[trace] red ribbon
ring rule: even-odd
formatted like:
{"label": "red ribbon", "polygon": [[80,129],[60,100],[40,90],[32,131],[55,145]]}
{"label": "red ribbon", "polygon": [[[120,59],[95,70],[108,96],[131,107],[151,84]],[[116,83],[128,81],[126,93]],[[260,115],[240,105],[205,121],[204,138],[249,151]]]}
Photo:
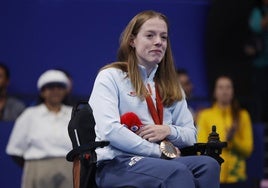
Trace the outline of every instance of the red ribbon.
{"label": "red ribbon", "polygon": [[158,91],[157,87],[155,87],[156,99],[156,108],[151,97],[151,94],[152,94],[150,85],[148,84],[149,93],[146,97],[146,100],[149,111],[153,119],[155,124],[160,125],[164,124],[163,123],[163,106],[160,95]]}

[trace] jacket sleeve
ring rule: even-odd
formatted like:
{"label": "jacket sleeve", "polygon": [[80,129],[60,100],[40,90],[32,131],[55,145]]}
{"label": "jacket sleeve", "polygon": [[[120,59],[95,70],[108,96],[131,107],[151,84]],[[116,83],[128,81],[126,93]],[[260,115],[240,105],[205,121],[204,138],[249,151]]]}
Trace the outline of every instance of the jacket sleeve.
{"label": "jacket sleeve", "polygon": [[6,153],[12,156],[16,156],[23,157],[26,150],[27,150],[28,146],[28,136],[30,127],[29,126],[29,119],[31,115],[29,111],[30,110],[25,110],[17,119],[11,133],[6,149]]}
{"label": "jacket sleeve", "polygon": [[207,120],[209,118],[205,117],[207,116],[205,110],[201,110],[197,115],[196,125],[197,127],[197,141],[202,143],[206,143],[208,140],[208,136],[211,131],[211,127],[209,126],[211,126]]}
{"label": "jacket sleeve", "polygon": [[172,111],[172,125],[170,125],[171,129],[171,135],[167,137],[173,144],[180,148],[187,146],[190,146],[196,143],[196,129],[194,125],[193,117],[187,106],[187,103],[184,97],[181,101],[177,102],[174,104],[174,108]]}
{"label": "jacket sleeve", "polygon": [[238,152],[244,156],[247,157],[249,157],[252,152],[253,148],[253,137],[251,120],[248,112],[244,110],[242,110],[240,114],[240,120],[239,127],[233,138],[233,140],[231,140],[230,145],[231,149],[232,149]]}

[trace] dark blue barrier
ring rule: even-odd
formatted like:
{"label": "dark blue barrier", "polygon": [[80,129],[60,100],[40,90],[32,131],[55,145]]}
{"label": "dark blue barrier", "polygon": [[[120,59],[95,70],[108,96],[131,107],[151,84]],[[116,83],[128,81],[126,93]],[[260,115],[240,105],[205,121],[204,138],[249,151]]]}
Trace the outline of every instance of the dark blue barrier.
{"label": "dark blue barrier", "polygon": [[19,166],[12,161],[11,157],[7,155],[5,151],[9,136],[13,127],[14,122],[0,122],[0,187],[11,188],[19,188],[20,186],[22,170]]}
{"label": "dark blue barrier", "polygon": [[260,187],[256,184],[259,184],[259,182],[264,176],[264,150],[265,152],[264,143],[264,134],[265,124],[263,123],[254,123],[253,126],[254,146],[252,154],[247,160],[247,173],[248,177],[247,184],[247,188],[251,188]]}

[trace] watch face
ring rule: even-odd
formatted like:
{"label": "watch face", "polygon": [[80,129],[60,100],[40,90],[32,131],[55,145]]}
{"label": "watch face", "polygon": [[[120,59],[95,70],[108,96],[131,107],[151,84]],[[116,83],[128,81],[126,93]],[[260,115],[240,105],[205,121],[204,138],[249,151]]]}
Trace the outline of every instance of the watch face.
{"label": "watch face", "polygon": [[161,152],[166,156],[164,157],[170,158],[168,159],[176,158],[179,154],[175,147],[171,142],[165,140],[160,143],[160,148]]}

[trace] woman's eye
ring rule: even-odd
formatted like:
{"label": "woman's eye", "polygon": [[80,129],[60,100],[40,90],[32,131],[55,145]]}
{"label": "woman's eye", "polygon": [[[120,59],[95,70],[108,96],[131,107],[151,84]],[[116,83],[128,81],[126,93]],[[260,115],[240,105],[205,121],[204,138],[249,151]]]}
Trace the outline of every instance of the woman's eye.
{"label": "woman's eye", "polygon": [[168,37],[166,36],[162,36],[162,39],[167,40]]}
{"label": "woman's eye", "polygon": [[152,38],[154,36],[152,34],[148,34],[147,37],[148,38]]}

